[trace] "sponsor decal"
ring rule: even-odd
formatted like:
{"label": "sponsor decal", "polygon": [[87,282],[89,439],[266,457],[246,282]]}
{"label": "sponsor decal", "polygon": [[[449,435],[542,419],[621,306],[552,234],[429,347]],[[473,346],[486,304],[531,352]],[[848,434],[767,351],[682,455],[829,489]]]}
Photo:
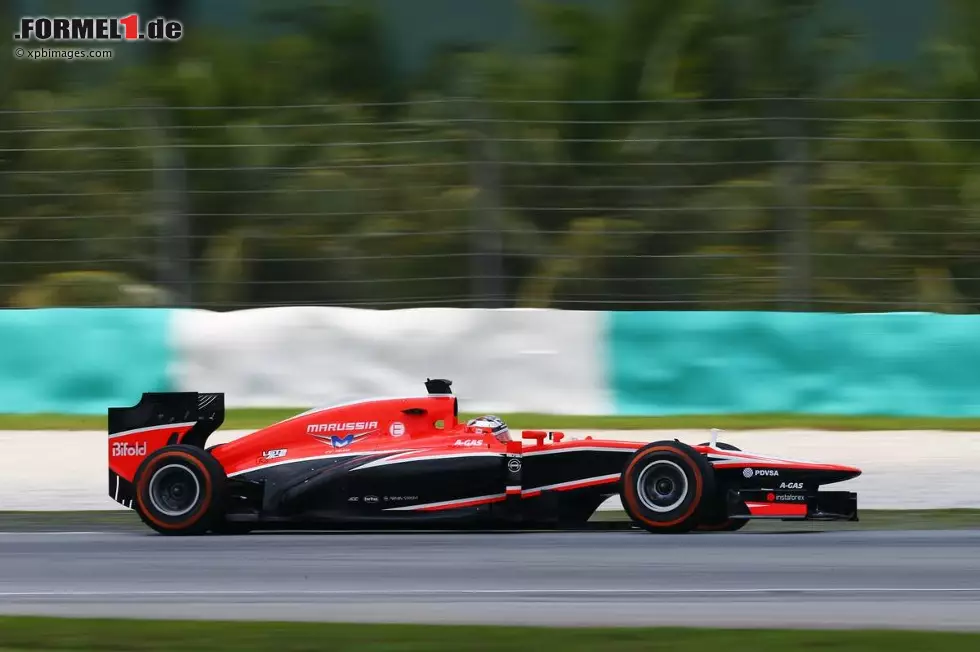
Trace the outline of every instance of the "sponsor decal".
{"label": "sponsor decal", "polygon": [[515,473],[520,471],[522,467],[521,459],[513,458],[507,461],[507,468],[509,472]]}
{"label": "sponsor decal", "polygon": [[775,502],[775,494],[773,493],[768,493],[766,497],[767,502]]}
{"label": "sponsor decal", "polygon": [[263,451],[262,455],[262,459],[267,461],[281,458],[286,456],[288,449],[272,449],[274,450]]}
{"label": "sponsor decal", "polygon": [[775,502],[806,502],[806,496],[803,494],[781,494],[776,495]]}
{"label": "sponsor decal", "polygon": [[306,433],[311,434],[330,432],[345,432],[353,430],[370,430],[375,429],[379,426],[377,421],[369,422],[358,422],[311,424],[307,426]]}
{"label": "sponsor decal", "polygon": [[803,489],[803,482],[782,482],[779,487],[781,489]]}
{"label": "sponsor decal", "polygon": [[133,443],[119,442],[114,444],[113,442],[111,454],[114,457],[136,457],[146,455],[147,449],[147,443],[143,442]]}
{"label": "sponsor decal", "polygon": [[355,496],[352,496],[348,498],[348,502],[357,502],[359,501],[359,497]]}
{"label": "sponsor decal", "polygon": [[401,502],[416,501],[418,500],[418,496],[385,496],[384,499],[385,502]]}
{"label": "sponsor decal", "polygon": [[364,502],[367,503],[378,503],[378,497],[376,496],[365,496],[364,498]]}
{"label": "sponsor decal", "polygon": [[743,476],[748,479],[749,478],[762,476],[777,477],[779,476],[779,471],[772,469],[753,469],[750,467],[743,469]]}
{"label": "sponsor decal", "polygon": [[453,445],[459,447],[473,447],[484,446],[485,444],[484,440],[480,439],[457,439]]}
{"label": "sponsor decal", "polygon": [[[337,448],[343,448],[373,433],[378,425],[378,421],[340,422],[314,424],[309,424],[306,429],[307,433],[322,442]],[[315,433],[339,433],[335,435],[322,436]],[[350,433],[351,430],[360,430],[365,432]]]}
{"label": "sponsor decal", "polygon": [[180,41],[184,32],[184,27],[181,21],[157,17],[144,22],[136,13],[125,16],[71,16],[67,17],[31,16],[21,17],[18,30],[13,34],[14,40],[60,43],[87,42],[128,41],[148,40],[153,41]]}
{"label": "sponsor decal", "polygon": [[403,436],[406,432],[404,423],[398,422],[393,422],[389,427],[389,434],[394,437]]}
{"label": "sponsor decal", "polygon": [[344,448],[361,439],[362,439],[372,433],[368,432],[365,433],[351,434],[342,437],[337,435],[330,436],[329,443],[335,448]]}

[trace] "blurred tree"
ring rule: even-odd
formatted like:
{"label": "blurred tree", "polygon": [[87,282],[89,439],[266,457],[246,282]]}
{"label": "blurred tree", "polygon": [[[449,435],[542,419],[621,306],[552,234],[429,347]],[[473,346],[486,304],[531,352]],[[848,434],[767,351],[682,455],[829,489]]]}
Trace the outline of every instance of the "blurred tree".
{"label": "blurred tree", "polygon": [[305,87],[325,90],[348,101],[380,103],[397,101],[401,96],[398,79],[376,2],[371,0],[340,4],[326,0],[297,0],[263,11],[263,18],[290,35],[292,39],[304,41],[310,48],[302,57],[291,57],[291,63],[295,66],[293,76],[298,75],[302,82],[297,88]]}
{"label": "blurred tree", "polygon": [[157,288],[139,283],[134,279],[123,274],[103,272],[65,272],[47,275],[37,281],[24,286],[13,295],[10,306],[17,308],[40,308],[66,306],[145,306],[150,307],[171,305],[172,298],[161,292]]}
{"label": "blurred tree", "polygon": [[[144,282],[173,282],[160,266],[174,256],[171,240],[186,242],[197,302],[217,308],[284,303],[367,305],[467,305],[475,210],[490,201],[503,231],[503,289],[510,304],[572,308],[772,308],[791,280],[812,277],[813,308],[858,311],[887,305],[955,311],[974,310],[980,301],[980,242],[975,234],[980,207],[978,92],[978,3],[949,0],[952,19],[925,59],[927,73],[876,74],[847,67],[844,54],[856,37],[818,22],[816,0],[690,1],[622,0],[609,12],[569,4],[537,3],[530,8],[550,47],[533,55],[452,44],[416,79],[400,75],[375,4],[305,1],[277,4],[260,15],[274,33],[264,40],[237,33],[189,30],[182,41],[101,83],[80,83],[67,62],[0,62],[0,286],[3,300],[20,304],[68,272],[117,274]],[[192,2],[146,2],[149,12],[189,21]],[[856,101],[866,97],[905,98],[923,95],[963,101],[910,103]],[[45,293],[46,301],[89,301],[87,292]],[[500,178],[476,173],[475,160],[487,157]],[[474,139],[495,139],[496,152],[471,148]],[[167,216],[186,215],[186,235],[170,221]],[[170,205],[161,186],[172,187],[181,201]],[[808,264],[788,274],[804,247]],[[849,101],[818,100],[833,94]]]}

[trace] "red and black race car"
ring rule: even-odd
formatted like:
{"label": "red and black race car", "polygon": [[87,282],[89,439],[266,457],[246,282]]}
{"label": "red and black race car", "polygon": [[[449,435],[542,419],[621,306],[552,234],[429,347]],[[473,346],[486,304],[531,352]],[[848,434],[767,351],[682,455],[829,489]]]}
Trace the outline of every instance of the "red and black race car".
{"label": "red and black race car", "polygon": [[109,496],[135,511],[150,528],[164,534],[243,533],[257,528],[310,527],[318,529],[371,528],[584,528],[602,502],[618,494],[632,525],[654,533],[737,530],[754,518],[793,520],[857,520],[856,493],[817,491],[820,486],[859,476],[858,468],[787,460],[747,453],[727,444],[713,442],[692,446],[673,440],[644,443],[590,438],[572,440],[560,432],[526,431],[513,438],[499,419],[491,416],[460,423],[450,380],[426,380],[427,396],[372,399],[310,410],[234,440],[206,448],[206,443],[224,419],[224,394],[187,392],[144,393],[138,405],[108,409]]}

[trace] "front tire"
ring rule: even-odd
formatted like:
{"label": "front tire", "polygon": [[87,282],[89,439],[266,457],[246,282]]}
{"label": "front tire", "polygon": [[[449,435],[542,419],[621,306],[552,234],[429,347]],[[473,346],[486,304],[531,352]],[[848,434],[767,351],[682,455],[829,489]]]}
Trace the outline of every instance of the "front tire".
{"label": "front tire", "polygon": [[649,444],[638,450],[630,459],[622,475],[620,496],[626,512],[637,525],[652,533],[673,533],[688,532],[697,527],[704,507],[705,497],[714,495],[714,481],[713,470],[705,457],[688,445],[675,441],[661,441]]}
{"label": "front tire", "polygon": [[136,498],[134,505],[137,512],[145,524],[159,533],[167,535],[193,535],[204,534],[217,523],[222,516],[227,480],[223,468],[209,453],[198,448],[184,445],[171,445],[157,450],[146,458],[137,470],[135,478]]}

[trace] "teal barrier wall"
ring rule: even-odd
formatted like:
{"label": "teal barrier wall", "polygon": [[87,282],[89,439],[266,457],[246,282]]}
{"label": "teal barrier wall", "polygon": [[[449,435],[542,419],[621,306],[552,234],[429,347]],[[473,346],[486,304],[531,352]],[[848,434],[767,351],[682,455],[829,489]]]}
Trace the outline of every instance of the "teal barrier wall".
{"label": "teal barrier wall", "polygon": [[171,357],[168,336],[171,311],[163,309],[36,309],[32,310],[0,310],[0,413],[36,413],[105,414],[109,405],[133,405],[144,391],[166,391],[170,389],[167,370]]}
{"label": "teal barrier wall", "polygon": [[980,416],[980,317],[915,313],[854,314],[745,312],[620,312],[607,314],[607,341],[609,376],[617,414],[803,413],[849,415]]}
{"label": "teal barrier wall", "polygon": [[[621,312],[604,314],[608,381],[617,414],[799,413],[853,415],[871,414],[917,416],[980,416],[980,317],[928,314],[863,314],[745,312]],[[0,310],[0,413],[104,414],[107,406],[133,404],[143,391],[174,390],[168,374],[174,355],[169,339],[174,311],[162,309],[48,309],[44,310]]]}

